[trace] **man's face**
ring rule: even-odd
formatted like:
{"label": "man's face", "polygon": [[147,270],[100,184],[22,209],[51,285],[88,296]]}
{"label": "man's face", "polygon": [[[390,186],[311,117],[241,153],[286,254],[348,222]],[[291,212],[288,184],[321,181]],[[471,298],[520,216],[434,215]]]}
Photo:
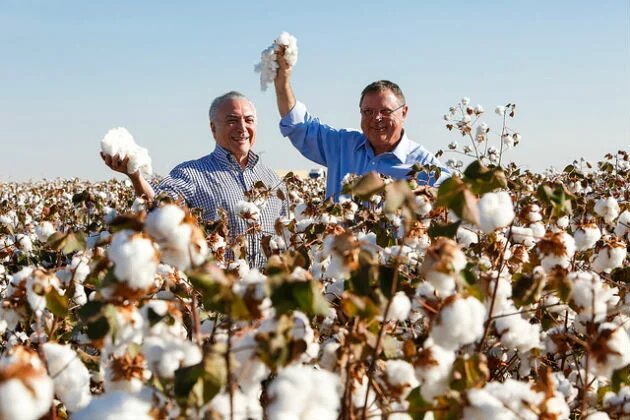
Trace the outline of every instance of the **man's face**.
{"label": "man's face", "polygon": [[249,150],[254,146],[256,133],[256,123],[255,110],[250,102],[245,99],[227,99],[219,106],[216,121],[211,122],[211,129],[216,142],[225,149],[235,156],[238,161],[242,162],[247,158]]}
{"label": "man's face", "polygon": [[395,96],[391,90],[387,89],[377,92],[367,93],[364,97],[360,106],[361,116],[361,129],[377,154],[393,150],[402,135],[404,121],[407,115],[408,107],[404,104]]}

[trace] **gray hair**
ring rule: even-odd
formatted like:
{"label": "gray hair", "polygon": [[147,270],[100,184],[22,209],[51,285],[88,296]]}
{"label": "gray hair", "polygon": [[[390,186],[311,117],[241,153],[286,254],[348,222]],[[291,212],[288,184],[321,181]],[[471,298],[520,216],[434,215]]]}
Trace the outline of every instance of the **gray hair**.
{"label": "gray hair", "polygon": [[211,122],[216,122],[218,115],[218,110],[223,103],[227,100],[238,99],[247,100],[251,105],[254,110],[255,115],[255,107],[252,101],[243,94],[237,91],[231,91],[217,97],[213,100],[209,109],[209,118]]}

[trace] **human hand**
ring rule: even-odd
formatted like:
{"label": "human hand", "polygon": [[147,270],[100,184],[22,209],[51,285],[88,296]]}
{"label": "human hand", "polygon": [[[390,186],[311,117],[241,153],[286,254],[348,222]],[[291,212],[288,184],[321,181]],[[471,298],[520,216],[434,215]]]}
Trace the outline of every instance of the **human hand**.
{"label": "human hand", "polygon": [[128,156],[124,158],[117,154],[113,156],[100,152],[101,157],[107,166],[111,169],[117,172],[122,173],[130,177],[138,175],[139,171],[137,171],[134,173],[130,173],[128,170],[128,166],[129,158]]}
{"label": "human hand", "polygon": [[276,74],[275,83],[284,83],[289,81],[291,76],[292,67],[287,61],[285,57],[286,45],[278,45],[276,52],[276,60],[278,64],[278,68]]}

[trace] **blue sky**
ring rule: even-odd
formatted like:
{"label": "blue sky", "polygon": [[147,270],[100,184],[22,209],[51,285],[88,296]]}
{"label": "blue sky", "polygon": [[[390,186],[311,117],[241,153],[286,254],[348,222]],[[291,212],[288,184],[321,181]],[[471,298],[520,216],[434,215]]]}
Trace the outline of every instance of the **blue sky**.
{"label": "blue sky", "polygon": [[338,128],[359,126],[358,99],[362,87],[374,80],[385,78],[397,82],[405,92],[410,109],[406,125],[409,136],[434,152],[460,137],[445,130],[442,115],[464,95],[487,109],[486,122],[497,132],[501,120],[491,112],[497,104],[516,103],[518,114],[511,126],[522,133],[522,144],[507,156],[524,167],[539,171],[551,165],[561,167],[579,157],[597,161],[607,152],[630,148],[630,4],[627,0],[587,1],[468,2],[373,1],[267,2],[187,2],[111,1],[107,2],[0,0],[0,35],[3,41],[0,71],[0,181],[76,177],[98,180],[113,176],[98,157],[99,142],[110,127],[123,126],[129,129],[139,144],[149,149],[155,171],[163,176],[177,163],[209,153],[214,147],[206,115],[211,99],[229,90],[241,90],[256,103],[259,118],[257,148],[266,163],[275,168],[312,168],[280,134],[273,90],[261,92],[254,66],[261,53],[282,30],[297,36],[300,56],[294,72],[293,84],[297,97],[325,122]]}

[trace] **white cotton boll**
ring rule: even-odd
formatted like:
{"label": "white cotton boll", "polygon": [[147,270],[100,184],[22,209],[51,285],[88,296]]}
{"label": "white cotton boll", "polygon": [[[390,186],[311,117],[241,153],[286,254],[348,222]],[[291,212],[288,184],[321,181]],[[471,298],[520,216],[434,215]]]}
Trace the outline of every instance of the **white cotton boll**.
{"label": "white cotton boll", "polygon": [[269,384],[268,393],[270,403],[267,407],[268,418],[279,419],[337,419],[340,402],[341,383],[338,376],[328,371],[316,370],[309,366],[291,365],[280,371],[275,379]]}
{"label": "white cotton boll", "polygon": [[315,337],[314,332],[310,325],[310,322],[308,318],[305,314],[299,311],[294,311],[293,316],[293,326],[291,332],[291,336],[293,340],[303,340],[308,343],[313,341]]}
{"label": "white cotton boll", "polygon": [[591,268],[595,271],[609,273],[614,269],[622,266],[627,254],[625,243],[621,246],[607,246],[602,248],[594,257],[591,264]]}
{"label": "white cotton boll", "polygon": [[537,204],[533,204],[529,206],[529,210],[527,214],[526,215],[526,219],[530,222],[537,222],[542,220],[542,216],[540,213],[540,208]]}
{"label": "white cotton boll", "polygon": [[20,250],[26,253],[31,253],[33,250],[33,245],[31,240],[29,236],[23,234],[19,234],[15,236],[15,241],[17,245]]}
{"label": "white cotton boll", "polygon": [[74,303],[81,306],[87,303],[88,300],[86,295],[84,286],[80,284],[75,284],[75,290],[74,295],[72,299]]}
{"label": "white cotton boll", "polygon": [[131,211],[135,213],[141,212],[146,210],[146,202],[143,198],[139,197],[136,197],[133,202],[131,207]]}
{"label": "white cotton boll", "polygon": [[40,242],[45,243],[51,234],[52,235],[56,231],[53,225],[48,221],[44,221],[37,226],[36,225],[35,231],[37,238]]}
{"label": "white cotton boll", "polygon": [[513,242],[524,245],[529,248],[533,247],[535,245],[536,241],[533,230],[531,228],[518,226],[513,226],[511,230],[511,235]]}
{"label": "white cotton boll", "polygon": [[144,334],[144,320],[138,309],[134,306],[129,306],[125,307],[115,307],[114,324],[118,327],[115,329],[110,329],[105,338],[103,343],[103,347],[101,351],[101,360],[105,362],[105,355],[111,354],[117,357],[123,356],[130,345],[139,345],[142,343]]}
{"label": "white cotton boll", "polygon": [[137,145],[133,137],[125,127],[118,127],[109,130],[101,141],[101,150],[106,154],[110,156],[118,155],[122,159],[129,157],[129,161],[127,167],[128,172],[133,173],[139,170],[146,178],[152,174],[151,159],[146,149]]}
{"label": "white cotton boll", "polygon": [[505,107],[503,106],[497,106],[495,109],[495,113],[500,116],[504,116],[505,112]]}
{"label": "white cotton boll", "polygon": [[484,322],[486,314],[486,310],[484,306],[480,301],[473,297],[459,298],[445,305],[441,310],[432,327],[430,335],[436,344],[450,350],[455,350],[463,345],[470,344],[480,339],[483,333]]}
{"label": "white cotton boll", "polygon": [[570,404],[577,398],[579,392],[577,388],[568,380],[562,372],[553,372],[552,377],[554,384],[554,388],[563,395],[565,401]]}
{"label": "white cotton boll", "polygon": [[471,230],[460,226],[457,231],[456,237],[457,241],[462,247],[467,248],[471,245],[478,242],[478,235]]}
{"label": "white cotton boll", "polygon": [[410,363],[403,360],[387,360],[385,367],[387,382],[391,385],[398,388],[403,388],[404,390],[401,395],[401,399],[405,399],[411,390],[417,387],[419,383],[415,376],[414,368]]}
{"label": "white cotton boll", "polygon": [[72,416],[73,420],[118,420],[123,419],[146,420],[152,420],[155,418],[151,414],[152,406],[151,402],[135,394],[131,394],[123,391],[115,391],[106,393],[93,399],[88,406],[76,412]]}
{"label": "white cotton boll", "polygon": [[567,403],[559,392],[555,392],[553,397],[549,398],[545,401],[545,409],[546,413],[550,418],[563,419],[568,419],[570,415],[570,408]]}
{"label": "white cotton boll", "polygon": [[448,391],[450,378],[452,369],[456,356],[454,352],[443,348],[433,343],[429,340],[425,344],[421,360],[426,361],[426,363],[416,365],[415,373],[421,384],[421,395],[427,402],[432,402],[435,397],[442,395]]}
{"label": "white cotton boll", "polygon": [[559,266],[563,268],[567,268],[569,267],[576,248],[574,238],[566,232],[561,232],[555,235],[560,235],[555,239],[559,240],[554,244],[555,248],[550,254],[543,254],[541,261],[541,265],[546,273],[550,273],[555,266]]}
{"label": "white cotton boll", "polygon": [[605,412],[600,411],[596,411],[591,413],[585,417],[585,420],[610,420],[610,419],[609,415]]}
{"label": "white cotton boll", "polygon": [[234,375],[240,388],[245,394],[249,395],[256,392],[260,389],[261,383],[269,374],[269,368],[256,356],[256,331],[251,331],[243,335],[233,338],[232,347],[240,350],[232,352],[237,362],[234,368]]}
{"label": "white cotton boll", "polygon": [[26,350],[22,347],[16,347],[15,353],[0,360],[0,419],[36,420],[45,415],[49,410],[53,402],[54,387],[52,379],[48,376],[44,365],[34,352]]}
{"label": "white cotton boll", "polygon": [[514,315],[497,318],[495,322],[497,332],[501,335],[500,340],[502,345],[509,349],[515,349],[522,354],[527,352],[535,348],[541,348],[540,335],[540,324],[532,324],[518,315]]}
{"label": "white cotton boll", "polygon": [[619,217],[617,221],[617,224],[614,231],[615,235],[621,238],[625,237],[630,229],[630,211],[624,210]]}
{"label": "white cotton boll", "polygon": [[489,127],[486,123],[482,123],[476,126],[475,138],[479,141],[483,141],[486,139],[486,135],[489,131]]}
{"label": "white cotton boll", "polygon": [[543,392],[536,392],[530,388],[530,384],[511,379],[507,379],[504,383],[494,382],[489,382],[481,389],[477,389],[469,390],[467,394],[468,400],[470,405],[464,409],[464,418],[477,419],[484,419],[497,418],[506,419],[537,420],[538,416],[537,411],[531,409],[531,407],[536,407],[544,401],[545,395]]}
{"label": "white cotton boll", "polygon": [[411,306],[411,302],[404,292],[397,292],[393,297],[388,313],[387,320],[400,321],[405,321],[408,317]]}
{"label": "white cotton boll", "polygon": [[[230,398],[230,393],[223,392],[215,396],[208,404],[208,408],[219,415],[221,419],[247,420],[252,419],[263,419],[263,410],[258,399],[249,396],[237,389]],[[230,401],[232,397],[232,411],[231,411]],[[202,418],[216,418],[211,416],[207,417]]]}
{"label": "white cotton boll", "polygon": [[27,300],[31,309],[35,312],[42,312],[46,307],[46,294],[52,286],[59,292],[61,292],[61,285],[59,279],[53,274],[49,274],[39,269],[32,272],[26,279],[25,287]]}
{"label": "white cotton boll", "polygon": [[599,228],[594,224],[588,224],[590,225],[585,225],[579,228],[574,232],[575,245],[577,251],[585,251],[591,249],[595,244],[601,237],[601,232]]}
{"label": "white cotton boll", "polygon": [[185,212],[179,207],[175,205],[169,204],[151,211],[148,215],[145,222],[145,230],[159,242],[168,241],[179,233],[178,230],[185,216]]}
{"label": "white cotton boll", "polygon": [[69,411],[73,412],[84,407],[91,401],[90,384],[90,374],[75,351],[69,345],[62,345],[55,343],[45,343],[44,348],[48,365],[48,370],[54,382],[55,395],[61,400]]}
{"label": "white cotton boll", "polygon": [[291,67],[295,65],[297,61],[298,55],[297,39],[292,35],[286,32],[282,32],[272,45],[265,49],[261,53],[261,60],[255,67],[255,71],[260,73],[261,91],[267,91],[267,85],[273,83],[277,72],[278,66],[276,53],[276,49],[280,46],[286,46],[284,56],[287,63]]}
{"label": "white cotton boll", "polygon": [[244,201],[240,200],[237,204],[235,209],[238,216],[245,220],[247,223],[252,224],[256,223],[260,218],[260,211],[259,207],[255,204],[251,202]]}
{"label": "white cotton boll", "polygon": [[278,66],[276,59],[276,48],[275,44],[265,49],[261,52],[261,58],[259,63],[255,67],[255,71],[261,73],[260,78],[261,90],[266,92],[268,84],[273,83],[277,72]]}
{"label": "white cotton boll", "polygon": [[106,154],[111,156],[118,155],[122,157],[126,156],[131,149],[131,145],[135,142],[132,136],[126,128],[122,127],[118,127],[109,130],[101,141],[101,150]]}
{"label": "white cotton boll", "polygon": [[329,341],[322,347],[321,352],[321,356],[319,360],[319,366],[333,373],[337,364],[338,356],[337,350],[341,347],[340,343],[333,341]]}
{"label": "white cotton boll", "polygon": [[569,225],[569,217],[567,216],[562,216],[556,221],[556,225],[560,228],[562,229],[566,229]]}
{"label": "white cotton boll", "polygon": [[0,383],[0,418],[4,419],[35,420],[40,418],[48,412],[53,399],[53,388],[52,381],[47,377],[42,377],[41,380],[30,380],[27,385],[23,382],[17,379],[10,379]]}
{"label": "white cotton boll", "polygon": [[70,269],[73,270],[72,281],[76,283],[82,284],[91,272],[89,264],[90,260],[88,256],[81,256],[78,254],[73,257],[70,265]]}
{"label": "white cotton boll", "polygon": [[431,211],[433,206],[429,198],[424,195],[420,195],[416,196],[416,204],[418,205],[416,209],[416,214],[421,217],[427,216]]}
{"label": "white cotton boll", "polygon": [[456,281],[455,276],[458,276],[460,271],[466,266],[467,260],[465,255],[454,241],[444,238],[439,238],[427,249],[425,258],[421,267],[421,270],[426,280],[434,287],[441,297],[449,296],[455,292]]}
{"label": "white cotton boll", "polygon": [[627,366],[630,362],[630,337],[628,333],[624,328],[612,323],[604,322],[599,327],[599,335],[598,342],[603,339],[600,337],[606,337],[605,341],[607,349],[603,350],[592,358],[593,360],[589,367],[590,371],[598,376],[604,376],[610,379],[614,371]]}
{"label": "white cotton boll", "polygon": [[366,376],[355,378],[351,386],[352,392],[352,405],[356,408],[361,408],[365,405],[367,405],[367,416],[377,418],[381,416],[381,411],[375,403],[376,399],[376,394],[374,391],[374,387],[370,387],[369,395],[367,399],[367,404],[365,404],[366,400],[366,394],[368,390],[368,380]]}
{"label": "white cotton boll", "polygon": [[506,149],[510,149],[514,147],[515,143],[515,139],[512,135],[508,134],[504,134],[502,137],[502,143]]}
{"label": "white cotton boll", "polygon": [[426,276],[426,280],[434,289],[440,297],[447,297],[455,293],[456,289],[457,281],[452,275],[443,273],[436,271],[430,271]]}
{"label": "white cotton boll", "polygon": [[152,162],[151,158],[147,149],[143,147],[137,146],[133,153],[129,157],[128,166],[128,170],[130,173],[134,173],[139,170],[143,173],[144,176],[149,176],[153,173],[152,166]]}
{"label": "white cotton boll", "polygon": [[515,216],[512,201],[510,195],[504,191],[494,193],[487,193],[483,195],[479,201],[480,228],[485,233],[489,233],[498,228],[507,226],[511,223]]}
{"label": "white cotton boll", "polygon": [[624,384],[616,395],[614,392],[607,392],[604,396],[604,407],[609,408],[615,408],[619,411],[624,414],[630,414],[630,386],[625,385]]}
{"label": "white cotton boll", "polygon": [[193,365],[201,362],[202,358],[202,354],[200,348],[192,342],[185,339],[167,334],[162,336],[150,336],[145,338],[142,348],[148,366],[162,378],[170,379],[174,377],[174,373],[176,369]]}
{"label": "white cotton boll", "polygon": [[544,237],[546,230],[544,224],[540,222],[536,222],[528,225],[528,228],[532,229],[533,237],[537,239]]}
{"label": "white cotton boll", "polygon": [[113,208],[109,207],[104,207],[103,210],[103,221],[108,225],[112,223],[112,222],[118,215],[117,211]]}
{"label": "white cotton boll", "polygon": [[610,223],[618,217],[620,208],[617,201],[612,197],[605,198],[598,200],[594,207],[595,213],[602,217],[606,223]]}
{"label": "white cotton boll", "polygon": [[569,279],[572,281],[573,287],[571,299],[579,309],[579,318],[588,321],[600,322],[604,321],[607,315],[608,306],[608,302],[614,298],[615,291],[605,284],[597,274],[592,272],[577,272],[569,274]]}
{"label": "white cotton boll", "polygon": [[149,288],[153,285],[158,263],[159,261],[152,241],[143,237],[142,235],[129,230],[123,230],[113,235],[111,246],[107,250],[107,256],[114,264],[114,274],[119,281],[124,282],[132,289],[140,290]]}
{"label": "white cotton boll", "polygon": [[194,225],[185,219],[186,215],[182,209],[175,205],[165,205],[149,213],[145,222],[145,230],[158,242],[160,249],[160,257],[163,262],[184,271],[192,266],[201,265],[205,260],[209,251],[208,245],[200,230]]}
{"label": "white cotton boll", "polygon": [[463,97],[460,102],[463,107],[465,107],[469,105],[470,103],[470,99],[467,97]]}
{"label": "white cotton boll", "polygon": [[[496,316],[502,314],[517,312],[511,299],[512,293],[512,286],[511,279],[504,271],[498,279],[498,286],[496,289],[495,304],[493,308],[492,316]],[[487,296],[484,303],[488,311],[492,303],[492,296]],[[495,289],[495,281],[491,280],[488,286],[488,289],[494,291]],[[497,277],[496,271],[489,271],[487,274],[493,278]],[[536,276],[536,267],[533,272]]]}

